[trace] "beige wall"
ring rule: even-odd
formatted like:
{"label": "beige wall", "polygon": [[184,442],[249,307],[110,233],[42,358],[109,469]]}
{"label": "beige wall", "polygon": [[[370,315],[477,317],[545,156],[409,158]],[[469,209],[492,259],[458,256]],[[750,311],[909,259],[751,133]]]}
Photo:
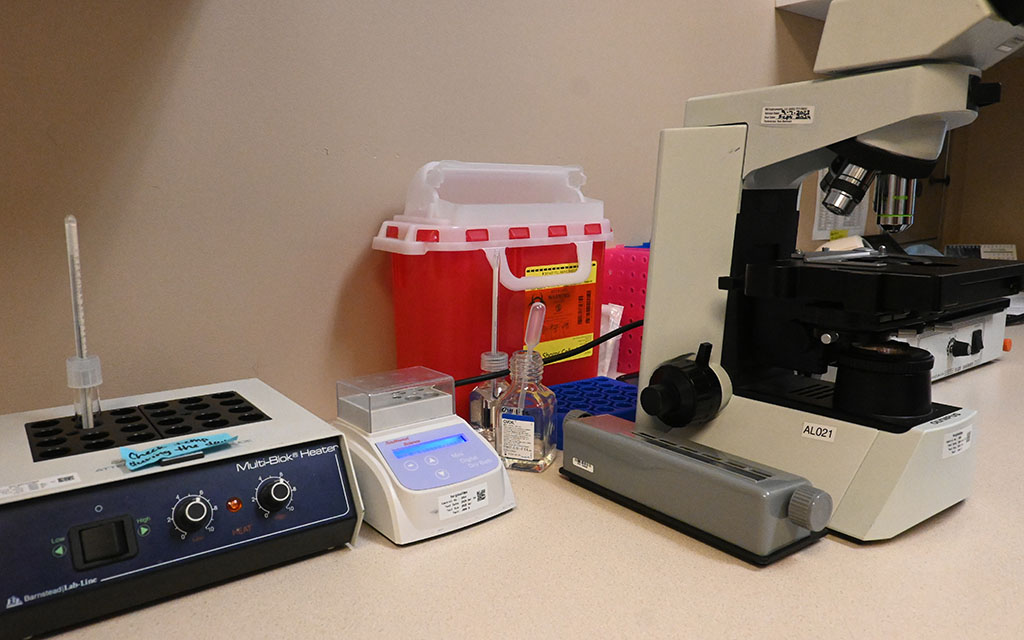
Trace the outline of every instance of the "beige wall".
{"label": "beige wall", "polygon": [[420,164],[437,159],[582,164],[589,177],[586,194],[604,200],[619,243],[648,239],[659,128],[680,125],[684,101],[691,96],[808,78],[821,23],[773,11],[774,0],[438,2],[19,2],[0,5],[0,414],[69,403],[63,360],[74,352],[61,219],[73,212],[80,220],[90,350],[103,359],[105,383],[100,392],[107,398],[257,375],[323,417],[334,415],[333,381],[394,366],[388,259],[368,246],[381,221],[402,210],[407,183]]}
{"label": "beige wall", "polygon": [[995,65],[984,74],[984,81],[999,81],[1003,86],[1002,102],[981,109],[978,119],[971,125],[953,132],[949,195],[943,230],[943,243],[1012,243],[1017,245],[1019,257],[1024,258],[1024,197],[1019,190],[1024,174],[1024,77],[1024,57],[1014,56]]}

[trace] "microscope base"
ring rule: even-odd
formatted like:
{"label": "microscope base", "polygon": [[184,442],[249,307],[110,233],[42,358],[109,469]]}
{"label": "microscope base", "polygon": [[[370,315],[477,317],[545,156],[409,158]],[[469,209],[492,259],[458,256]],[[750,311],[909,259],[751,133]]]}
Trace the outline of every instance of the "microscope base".
{"label": "microscope base", "polygon": [[684,438],[802,476],[830,494],[836,504],[828,528],[861,541],[889,539],[968,497],[975,468],[974,410],[960,409],[901,433],[893,433],[736,396],[718,418],[699,429],[681,429],[662,435],[671,441]]}

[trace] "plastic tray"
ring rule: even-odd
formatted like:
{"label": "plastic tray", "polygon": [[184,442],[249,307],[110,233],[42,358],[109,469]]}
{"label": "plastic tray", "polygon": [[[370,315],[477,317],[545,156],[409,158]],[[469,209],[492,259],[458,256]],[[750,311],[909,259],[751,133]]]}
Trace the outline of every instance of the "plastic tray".
{"label": "plastic tray", "polygon": [[556,393],[557,404],[555,418],[557,449],[563,449],[563,440],[562,423],[566,415],[572,410],[581,410],[594,415],[606,414],[616,416],[631,421],[635,420],[637,386],[605,377],[595,377],[578,381],[554,385],[549,388]]}

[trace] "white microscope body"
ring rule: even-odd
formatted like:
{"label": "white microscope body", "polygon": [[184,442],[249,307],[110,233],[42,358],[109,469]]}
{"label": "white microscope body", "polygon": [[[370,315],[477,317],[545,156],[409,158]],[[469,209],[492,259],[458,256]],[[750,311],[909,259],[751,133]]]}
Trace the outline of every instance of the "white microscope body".
{"label": "white microscope body", "polygon": [[[975,461],[973,410],[951,408],[900,429],[884,430],[842,412],[809,410],[806,406],[770,398],[736,377],[758,367],[745,363],[749,316],[744,318],[744,258],[734,251],[738,212],[752,212],[781,193],[796,194],[805,175],[832,164],[834,181],[825,206],[841,211],[864,195],[876,170],[914,178],[927,176],[939,155],[948,130],[972,123],[993,87],[979,83],[980,71],[1024,45],[1024,2],[955,2],[951,0],[832,0],[814,71],[832,76],[824,79],[688,100],[683,128],[664,130],[661,136],[640,380],[641,391],[660,364],[709,341],[715,346],[714,363],[721,363],[733,378],[734,396],[717,416],[701,425],[670,427],[638,406],[636,431],[650,438],[679,443],[693,441],[803,476],[833,496],[835,508],[828,528],[863,541],[890,538],[969,496]],[[838,335],[824,322],[808,334],[827,343]],[[893,311],[877,310],[879,327],[888,327]]]}

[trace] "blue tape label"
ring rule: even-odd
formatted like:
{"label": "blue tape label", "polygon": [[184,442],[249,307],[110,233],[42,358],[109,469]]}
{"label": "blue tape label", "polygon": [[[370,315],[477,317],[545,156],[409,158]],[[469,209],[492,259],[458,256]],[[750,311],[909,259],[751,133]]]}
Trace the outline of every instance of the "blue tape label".
{"label": "blue tape label", "polygon": [[223,434],[196,437],[167,444],[160,445],[140,451],[125,447],[120,448],[121,455],[130,471],[136,470],[156,463],[163,459],[170,459],[225,445],[237,440],[239,436]]}

